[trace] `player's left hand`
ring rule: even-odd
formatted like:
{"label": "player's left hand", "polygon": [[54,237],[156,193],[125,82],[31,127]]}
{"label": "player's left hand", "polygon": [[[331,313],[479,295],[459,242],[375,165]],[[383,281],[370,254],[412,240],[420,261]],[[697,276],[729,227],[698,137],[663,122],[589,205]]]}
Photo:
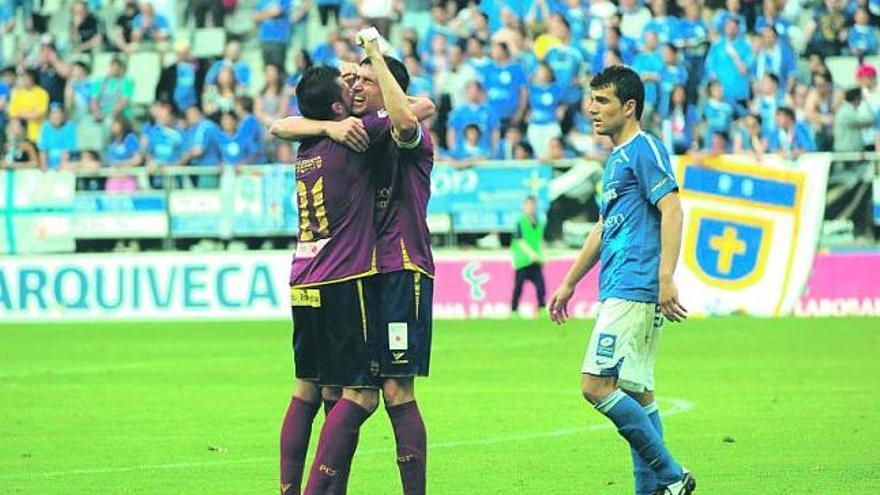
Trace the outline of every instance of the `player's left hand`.
{"label": "player's left hand", "polygon": [[687,318],[687,310],[683,307],[678,299],[678,293],[674,282],[671,278],[666,280],[661,279],[660,283],[659,304],[662,313],[670,322],[681,322]]}

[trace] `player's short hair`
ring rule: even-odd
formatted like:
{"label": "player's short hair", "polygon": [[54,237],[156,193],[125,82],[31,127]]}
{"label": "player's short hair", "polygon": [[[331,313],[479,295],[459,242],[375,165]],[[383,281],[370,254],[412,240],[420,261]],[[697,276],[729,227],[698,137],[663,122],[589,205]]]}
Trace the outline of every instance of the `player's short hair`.
{"label": "player's short hair", "polygon": [[593,90],[613,87],[618,100],[623,104],[630,100],[634,100],[636,105],[635,112],[635,116],[637,120],[641,119],[644,107],[644,85],[638,74],[632,69],[626,66],[620,65],[606,67],[590,81],[590,86]]}
{"label": "player's short hair", "polygon": [[334,115],[332,108],[333,103],[342,101],[342,91],[338,81],[341,75],[338,68],[323,65],[308,68],[304,73],[296,89],[296,94],[301,112],[304,117],[315,120],[334,120]]}
{"label": "player's short hair", "polygon": [[[410,81],[410,77],[406,67],[399,59],[386,55],[383,57],[390,71],[397,82],[405,93],[407,91]],[[370,58],[366,58],[361,61],[360,65],[364,66],[367,65],[373,66]]]}

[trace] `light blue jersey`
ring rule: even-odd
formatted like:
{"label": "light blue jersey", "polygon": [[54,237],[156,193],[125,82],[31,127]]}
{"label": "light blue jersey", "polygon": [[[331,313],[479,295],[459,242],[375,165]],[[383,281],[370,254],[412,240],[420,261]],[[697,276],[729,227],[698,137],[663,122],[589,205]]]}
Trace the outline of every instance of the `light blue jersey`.
{"label": "light blue jersey", "polygon": [[605,165],[600,211],[603,221],[601,248],[601,263],[599,299],[615,298],[643,302],[659,302],[660,225],[661,215],[656,205],[659,200],[677,188],[668,154],[659,138],[640,131],[633,138],[614,148]]}

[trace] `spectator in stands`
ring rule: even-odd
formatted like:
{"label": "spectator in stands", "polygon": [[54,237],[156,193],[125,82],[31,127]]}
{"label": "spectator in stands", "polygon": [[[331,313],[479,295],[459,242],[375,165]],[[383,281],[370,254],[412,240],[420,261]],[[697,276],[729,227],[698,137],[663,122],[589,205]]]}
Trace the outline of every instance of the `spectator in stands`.
{"label": "spectator in stands", "polygon": [[304,50],[308,48],[310,43],[308,34],[309,16],[312,6],[312,0],[292,0],[290,17],[291,23],[291,30],[293,34],[293,44],[300,50]]}
{"label": "spectator in stands", "polygon": [[53,36],[46,34],[41,37],[38,59],[36,63],[32,68],[36,71],[37,80],[37,84],[42,87],[48,92],[51,102],[64,103],[65,81],[69,74],[70,70],[70,66],[59,56],[54,43]]}
{"label": "spectator in stands", "polygon": [[629,38],[623,37],[619,29],[613,26],[609,26],[605,28],[603,37],[598,44],[591,60],[591,69],[593,73],[599,73],[605,66],[605,53],[610,50],[616,50],[620,55],[625,64],[630,64],[635,55],[639,51],[635,41]]}
{"label": "spectator in stands", "polygon": [[89,11],[87,2],[82,0],[78,0],[73,3],[71,21],[71,49],[73,53],[78,53],[89,52],[101,46],[103,42],[103,39],[97,18]]}
{"label": "spectator in stands", "polygon": [[131,38],[133,42],[148,42],[157,43],[167,41],[171,38],[171,27],[168,19],[164,16],[155,12],[153,5],[148,1],[144,1],[140,6],[139,14],[133,19]]}
{"label": "spectator in stands", "polygon": [[472,37],[466,42],[467,62],[475,71],[479,75],[481,79],[484,77],[484,73],[488,70],[492,63],[492,60],[485,54],[485,42],[477,38]]}
{"label": "spectator in stands", "polygon": [[257,150],[250,149],[251,141],[238,137],[238,119],[234,112],[225,111],[220,114],[220,134],[219,138],[220,142],[221,160],[224,165],[239,165],[247,163],[253,163]]}
{"label": "spectator in stands", "polygon": [[565,145],[565,143],[561,137],[558,137],[550,139],[546,154],[540,157],[540,155],[536,158],[546,161],[562,160],[576,156],[574,152]]}
{"label": "spectator in stands", "polygon": [[529,143],[523,141],[518,143],[514,146],[512,159],[517,160],[532,160],[536,157],[533,149]]}
{"label": "spectator in stands", "polygon": [[708,149],[712,140],[712,135],[716,132],[728,132],[734,119],[734,111],[732,106],[724,100],[723,88],[718,81],[711,81],[707,88],[708,97],[703,107],[702,114],[703,126],[705,130],[703,137],[703,147]]}
{"label": "spectator in stands", "polygon": [[256,4],[253,19],[259,26],[258,35],[261,47],[264,65],[273,64],[279,67],[284,67],[290,36],[291,23],[290,18],[290,0],[258,0]]}
{"label": "spectator in stands", "polygon": [[873,65],[865,63],[859,66],[856,75],[857,82],[862,91],[862,98],[872,110],[875,117],[875,141],[874,150],[880,150],[880,88],[877,83],[877,72]]}
{"label": "spectator in stands", "polygon": [[699,85],[704,76],[704,67],[709,35],[708,28],[702,17],[702,6],[699,0],[684,0],[684,17],[677,23],[676,32],[673,42],[683,53],[684,62],[688,72],[688,93],[690,97],[695,99],[698,93]]}
{"label": "spectator in stands", "polygon": [[[106,155],[106,162],[109,167],[117,169],[133,169],[142,165],[143,157],[139,140],[130,120],[120,114],[113,119],[110,129],[110,142]],[[138,190],[137,177],[129,175],[114,175],[107,179],[105,188],[108,193],[130,193]]]}
{"label": "spectator in stands", "polygon": [[759,158],[763,156],[767,149],[767,145],[762,128],[762,119],[759,115],[747,114],[736,123],[733,129],[732,149],[733,153],[740,154],[750,153]]}
{"label": "spectator in stands", "polygon": [[796,56],[788,44],[781,41],[773,27],[767,25],[761,33],[761,42],[759,50],[755,52],[753,76],[756,82],[762,81],[766,73],[776,75],[780,88],[787,88],[791,76],[796,72]]}
{"label": "spectator in stands", "polygon": [[[861,89],[856,87],[846,91],[843,103],[834,115],[834,122],[833,131],[835,152],[847,152],[866,151],[866,141],[863,135],[863,131],[873,129],[875,122],[875,117],[869,105],[863,101]],[[874,140],[870,139],[872,145]]]}
{"label": "spectator in stands", "polygon": [[653,120],[658,106],[660,90],[660,78],[665,65],[663,57],[658,49],[658,36],[656,32],[650,31],[644,34],[644,45],[642,51],[634,58],[632,66],[639,74],[643,81],[645,93],[642,121],[642,127],[646,129],[653,129]]}
{"label": "spectator in stands", "polygon": [[[186,110],[186,129],[184,133],[184,144],[183,153],[180,164],[187,164],[204,167],[218,167],[221,163],[221,156],[220,147],[221,143],[220,130],[216,123],[205,117],[197,105]],[[200,188],[216,188],[219,184],[219,177],[212,175],[201,175],[196,178],[196,186]]]}
{"label": "spectator in stands", "polygon": [[856,11],[854,18],[854,25],[849,29],[848,38],[848,48],[851,55],[858,57],[873,55],[877,54],[877,29],[870,25],[870,17],[868,12],[865,8],[861,8]]}
{"label": "spectator in stands", "polygon": [[441,98],[449,98],[448,106],[441,105],[441,108],[450,108],[454,109],[466,104],[467,98],[467,88],[469,84],[477,79],[478,76],[472,65],[468,64],[461,46],[456,44],[449,47],[449,68],[444,74],[437,75],[435,83]]}
{"label": "spectator in stands", "polygon": [[[16,25],[16,18],[13,5],[8,1],[4,2],[0,2],[0,38],[7,36],[12,36]],[[5,66],[3,49],[0,49],[0,68]]]}
{"label": "spectator in stands", "polygon": [[84,121],[90,117],[92,92],[92,87],[93,83],[89,75],[89,69],[85,62],[77,61],[71,64],[70,78],[67,81],[64,95],[65,109],[70,120],[76,124]]}
{"label": "spectator in stands", "polygon": [[136,48],[133,44],[134,20],[139,14],[139,8],[136,0],[126,0],[124,4],[121,12],[117,18],[110,40],[112,45],[118,50],[125,53],[131,53]]}
{"label": "spectator in stands", "polygon": [[761,82],[760,94],[755,97],[752,101],[751,112],[759,116],[764,124],[763,133],[767,136],[775,130],[775,116],[778,109],[785,105],[784,99],[779,90],[779,80],[775,74],[771,73],[766,73]]}
{"label": "spectator in stands", "polygon": [[225,14],[224,3],[218,0],[189,0],[188,10],[194,16],[196,28],[203,28],[209,26],[208,19],[210,17],[210,26],[215,27],[223,27]]}
{"label": "spectator in stands", "polygon": [[277,66],[270,64],[265,67],[265,85],[255,99],[254,113],[261,123],[268,128],[275,120],[285,117],[286,103],[288,99],[285,91],[283,70]]}
{"label": "spectator in stands", "polygon": [[101,121],[110,124],[119,114],[130,118],[131,112],[129,104],[133,95],[134,87],[132,80],[126,76],[126,66],[121,57],[115,57],[111,62],[106,76],[93,82],[91,96],[92,114],[96,121]]}
{"label": "spectator in stands", "polygon": [[546,156],[549,139],[562,136],[562,131],[559,122],[562,118],[560,107],[562,102],[563,90],[556,83],[552,69],[545,63],[540,63],[533,77],[529,90],[529,99],[530,113],[527,131],[528,141],[532,146],[538,156]]}
{"label": "spectator in stands", "polygon": [[688,75],[687,70],[680,58],[677,47],[670,43],[663,45],[662,53],[663,61],[663,66],[660,72],[659,87],[659,111],[663,116],[668,113],[667,105],[669,104],[672,90],[679,85],[686,85],[688,80]]}
{"label": "spectator in stands", "polygon": [[[240,139],[247,141],[247,146],[260,151],[260,153],[256,159],[257,163],[266,161],[264,141],[264,136],[265,132],[258,119],[254,114],[254,100],[249,96],[242,96],[237,99],[235,107],[235,112],[239,123],[237,133]],[[272,140],[274,143],[278,140]]]}
{"label": "spectator in stands", "polygon": [[232,68],[236,81],[244,87],[249,87],[251,80],[251,69],[248,63],[241,59],[241,45],[239,41],[233,40],[229,40],[226,45],[223,58],[214,62],[210,67],[206,73],[204,83],[208,85],[216,84],[217,77],[221,69],[226,68]]}
{"label": "spectator in stands", "polygon": [[632,39],[642,39],[643,34],[648,34],[643,28],[652,20],[652,12],[638,0],[620,0],[619,8],[621,16],[621,22],[620,29],[622,34]]}
{"label": "spectator in stands", "polygon": [[577,104],[581,99],[583,94],[581,74],[585,64],[585,60],[581,51],[576,47],[577,43],[572,37],[570,26],[565,17],[558,14],[551,14],[548,18],[548,28],[550,35],[558,39],[561,43],[550,48],[547,52],[544,60],[551,68],[557,84],[563,91],[562,100],[565,105]]}
{"label": "spectator in stands", "polygon": [[828,151],[833,148],[833,136],[834,112],[840,101],[839,97],[835,89],[830,75],[815,73],[812,78],[812,84],[807,96],[804,107],[805,118],[812,127],[816,145],[819,150]]}
{"label": "spectator in stands", "polygon": [[491,50],[492,64],[483,72],[484,82],[490,107],[505,128],[511,124],[517,125],[522,122],[528,104],[527,79],[521,66],[512,59],[509,46],[502,42],[493,42]]}
{"label": "spectator in stands", "polygon": [[711,25],[712,31],[712,39],[714,43],[726,36],[726,25],[728,20],[733,19],[737,26],[737,37],[747,32],[747,26],[745,17],[742,12],[741,0],[726,0],[726,8],[718,10],[713,17]]}
{"label": "spectator in stands", "polygon": [[74,124],[66,120],[63,107],[58,103],[51,103],[48,122],[42,126],[37,144],[40,153],[41,169],[46,170],[54,170],[69,169],[72,155],[78,149],[76,130]]}
{"label": "spectator in stands", "polygon": [[514,159],[516,147],[524,141],[523,129],[519,126],[509,126],[505,132],[504,136],[500,141],[493,154],[491,159],[504,160],[509,160]]}
{"label": "spectator in stands", "polygon": [[392,19],[396,14],[394,7],[394,2],[391,0],[356,0],[359,15],[365,20],[367,24],[376,27],[380,34],[386,38],[390,38],[391,24]]}
{"label": "spectator in stands", "polygon": [[189,41],[181,39],[174,42],[174,49],[177,55],[177,60],[175,64],[174,71],[175,75],[172,96],[173,101],[177,109],[182,112],[188,108],[198,104],[197,91],[197,83],[198,61],[191,54]]}
{"label": "spectator in stands", "polygon": [[453,109],[449,116],[446,137],[446,147],[451,151],[461,148],[463,144],[465,129],[470,125],[476,125],[480,132],[481,140],[480,146],[489,149],[495,149],[500,137],[500,122],[496,115],[485,101],[485,96],[481,83],[474,81],[468,85],[466,92],[467,102],[463,105]]}
{"label": "spectator in stands", "polygon": [[457,162],[456,167],[467,167],[471,166],[476,162],[489,159],[491,154],[489,148],[484,145],[483,134],[478,125],[474,124],[468,124],[464,130],[464,138],[456,148],[452,151],[451,155]]}
{"label": "spectator in stands", "polygon": [[318,8],[321,25],[326,27],[329,22],[331,12],[334,16],[334,20],[338,25],[340,8],[343,1],[341,0],[315,0]]}
{"label": "spectator in stands", "polygon": [[145,153],[147,170],[151,176],[151,183],[154,188],[161,188],[165,186],[162,177],[155,176],[161,167],[179,165],[182,160],[184,141],[183,135],[177,126],[171,103],[158,100],[154,106],[155,125],[151,126],[146,137]]}
{"label": "spectator in stands", "polygon": [[[653,16],[644,27],[644,31],[642,34],[649,32],[653,32],[657,33],[659,42],[662,44],[673,43],[675,32],[678,20],[676,17],[667,15],[667,7],[666,0],[651,0],[650,4]],[[634,39],[640,39],[639,36]]]}
{"label": "spectator in stands", "polygon": [[424,69],[417,56],[413,54],[406,56],[403,60],[404,64],[410,76],[410,83],[408,93],[413,96],[417,96],[429,98],[434,98],[433,81],[428,77],[426,77]]}
{"label": "spectator in stands", "polygon": [[689,101],[685,84],[679,84],[674,87],[669,96],[670,101],[661,115],[662,119],[661,129],[664,142],[670,153],[679,154],[684,154],[697,147],[695,137],[697,119],[696,106]]}
{"label": "spectator in stands", "polygon": [[805,29],[805,36],[810,40],[807,49],[807,53],[815,53],[825,57],[841,55],[847,42],[848,35],[846,27],[847,20],[843,10],[844,0],[825,0],[823,9],[819,10],[815,18]]}
{"label": "spectator in stands", "polygon": [[222,68],[219,73],[215,84],[210,85],[206,85],[202,98],[202,107],[207,115],[212,115],[218,112],[230,111],[233,110],[237,97],[244,93],[237,83],[232,69],[228,68]]}
{"label": "spectator in stands", "polygon": [[46,90],[36,84],[36,72],[31,69],[25,69],[19,73],[17,86],[12,90],[8,114],[11,119],[24,119],[27,123],[27,140],[33,143],[38,140],[42,124],[48,114],[49,102],[49,95]]}
{"label": "spectator in stands", "polygon": [[[737,17],[729,16],[724,24],[724,30],[725,36],[714,43],[708,53],[705,66],[707,80],[717,79],[723,87],[726,101],[733,106],[738,115],[742,115],[747,107],[747,101],[749,97],[750,86],[748,77],[753,61],[753,56],[751,48],[747,42],[739,36],[740,23]],[[739,0],[731,0],[735,3]]]}
{"label": "spectator in stands", "polygon": [[3,168],[40,168],[39,155],[32,141],[27,138],[27,133],[26,128],[29,124],[23,119],[13,117],[9,122],[7,126],[7,136],[6,141],[2,149],[4,153],[0,157],[0,162]]}
{"label": "spectator in stands", "polygon": [[796,121],[794,111],[788,107],[781,107],[776,114],[776,131],[769,135],[768,140],[768,151],[772,153],[779,153],[791,158],[798,158],[802,153],[816,151],[816,146],[811,129],[808,124],[802,121]]}
{"label": "spectator in stands", "polygon": [[10,68],[0,71],[0,150],[6,139],[6,127],[9,119],[8,114],[11,92],[15,82],[15,75],[13,69]]}
{"label": "spectator in stands", "polygon": [[760,33],[764,33],[765,28],[772,28],[783,43],[790,46],[790,34],[792,26],[790,22],[779,15],[781,5],[779,1],[775,0],[765,0],[763,3],[763,15],[756,18],[755,32]]}

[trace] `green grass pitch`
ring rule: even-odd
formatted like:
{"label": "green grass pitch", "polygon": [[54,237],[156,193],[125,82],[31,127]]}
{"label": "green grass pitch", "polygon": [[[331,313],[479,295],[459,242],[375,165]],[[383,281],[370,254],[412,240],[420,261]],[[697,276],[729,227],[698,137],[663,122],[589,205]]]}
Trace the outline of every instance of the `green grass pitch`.
{"label": "green grass pitch", "polygon": [[[277,434],[291,389],[289,330],[286,322],[182,323],[98,323],[86,325],[8,325],[0,327],[0,494],[277,494]],[[719,318],[666,326],[658,369],[658,395],[672,452],[697,475],[701,494],[864,494],[880,492],[880,327],[879,319],[769,319]],[[436,322],[432,376],[418,385],[420,405],[429,430],[429,494],[534,494],[632,494],[629,453],[623,441],[579,395],[579,368],[592,322],[572,322],[559,329],[541,320]],[[354,495],[392,495],[401,491],[387,416],[380,410],[364,426],[348,492]],[[316,421],[313,443],[323,421]]]}

